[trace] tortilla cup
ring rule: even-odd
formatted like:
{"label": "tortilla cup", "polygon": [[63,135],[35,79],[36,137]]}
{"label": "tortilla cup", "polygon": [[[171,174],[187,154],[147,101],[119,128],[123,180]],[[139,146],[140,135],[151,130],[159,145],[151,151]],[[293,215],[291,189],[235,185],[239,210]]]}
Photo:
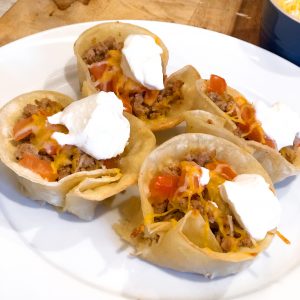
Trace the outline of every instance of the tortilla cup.
{"label": "tortilla cup", "polygon": [[[232,121],[230,117],[217,106],[205,93],[207,86],[207,80],[203,79],[199,79],[196,84],[197,92],[198,90],[199,96],[198,101],[195,101],[193,108],[195,110],[201,110],[209,112],[224,119],[225,120],[224,127],[228,129],[229,130],[233,131],[237,128],[236,124]],[[240,93],[233,89],[227,86],[227,92],[234,97],[240,96]]]}
{"label": "tortilla cup", "polygon": [[168,51],[166,47],[159,37],[154,34],[148,30],[144,28],[134,25],[126,23],[118,22],[107,22],[95,26],[83,32],[76,41],[74,45],[74,52],[76,56],[77,60],[78,73],[80,84],[82,96],[85,97],[92,94],[99,92],[92,83],[89,71],[87,65],[82,58],[85,52],[93,46],[111,37],[115,38],[117,42],[124,42],[128,35],[133,34],[137,34],[148,35],[154,38],[157,44],[162,48],[163,52],[161,55],[162,61],[163,74],[167,73],[166,72],[166,68],[168,61]]}
{"label": "tortilla cup", "polygon": [[12,141],[12,130],[16,122],[20,117],[25,106],[30,103],[34,104],[35,100],[45,98],[58,102],[65,107],[72,102],[72,99],[60,93],[49,91],[35,91],[17,97],[12,100],[3,107],[0,112],[0,138],[2,142],[0,146],[0,158],[3,163],[15,173],[24,193],[34,200],[41,200],[70,212],[85,220],[89,220],[93,218],[95,208],[98,202],[116,194],[136,182],[140,166],[147,155],[155,146],[155,138],[151,131],[139,120],[133,116],[125,114],[129,121],[131,129],[129,142],[121,156],[119,168],[93,170],[74,173],[54,182],[49,182],[36,173],[20,165],[15,158],[16,147]]}
{"label": "tortilla cup", "polygon": [[[77,59],[78,73],[82,96],[85,97],[98,92],[91,79],[90,73],[87,65],[82,58],[85,52],[94,45],[110,37],[114,37],[117,42],[123,42],[129,34],[144,34],[152,36],[163,50],[162,59],[163,72],[165,75],[168,58],[168,53],[167,49],[161,40],[156,35],[145,29],[131,24],[116,22],[98,24],[82,33],[75,43],[74,50]],[[154,119],[143,118],[143,120],[152,131],[162,130],[173,127],[183,121],[182,112],[192,109],[193,104],[199,96],[195,86],[196,80],[200,79],[199,73],[191,66],[187,66],[172,74],[166,81],[176,80],[180,80],[184,83],[181,88],[182,96],[182,100],[170,105],[170,109],[165,116],[160,116]]]}
{"label": "tortilla cup", "polygon": [[235,135],[224,126],[225,122],[225,119],[219,116],[213,115],[204,111],[189,111],[184,114],[186,123],[186,131],[192,133],[206,133],[223,138],[243,148],[253,155],[260,163],[268,173],[273,182],[276,183],[290,176],[296,175],[300,173],[300,147],[298,150],[296,159],[293,164],[284,158],[279,152],[272,148],[255,141],[248,141]]}
{"label": "tortilla cup", "polygon": [[194,102],[198,99],[199,95],[196,89],[195,83],[200,77],[200,76],[196,69],[192,65],[187,65],[179,70],[172,74],[168,77],[167,81],[178,80],[183,82],[181,89],[182,96],[182,100],[173,104],[172,105],[169,111],[166,115],[152,120],[144,119],[143,120],[149,128],[153,131],[158,131],[163,130],[174,127],[183,121],[184,119],[183,113],[188,110],[192,109]]}
{"label": "tortilla cup", "polygon": [[142,238],[135,238],[131,233],[139,221],[136,217],[129,217],[122,223],[116,226],[116,230],[124,239],[132,244],[136,249],[138,256],[157,265],[173,269],[178,271],[198,273],[210,278],[232,274],[240,271],[248,267],[257,255],[268,247],[273,237],[273,233],[268,233],[264,240],[260,241],[252,248],[243,247],[236,252],[221,252],[219,244],[211,230],[207,231],[203,218],[198,210],[190,210],[177,222],[166,221],[154,222],[154,212],[151,204],[148,200],[150,196],[149,185],[154,175],[162,171],[171,164],[181,162],[190,153],[196,151],[207,152],[216,151],[216,160],[225,161],[239,174],[259,174],[269,183],[270,187],[274,190],[271,180],[266,172],[262,167],[248,152],[221,138],[205,134],[190,134],[176,136],[154,150],[147,158],[143,164],[140,173],[138,182],[141,198],[141,205],[146,235]]}

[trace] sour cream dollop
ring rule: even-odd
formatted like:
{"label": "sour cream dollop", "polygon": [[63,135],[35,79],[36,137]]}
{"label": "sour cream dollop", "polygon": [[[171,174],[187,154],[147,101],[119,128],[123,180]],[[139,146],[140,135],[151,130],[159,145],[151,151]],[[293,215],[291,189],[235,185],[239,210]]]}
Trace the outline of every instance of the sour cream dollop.
{"label": "sour cream dollop", "polygon": [[210,179],[210,172],[207,168],[201,167],[202,174],[200,178],[199,183],[203,186],[207,185],[209,183]]}
{"label": "sour cream dollop", "polygon": [[72,145],[76,146],[80,149],[98,160],[103,159],[108,159],[116,156],[124,151],[130,135],[130,126],[129,122],[123,114],[123,105],[121,100],[112,92],[101,92],[72,103],[62,111],[52,116],[48,117],[48,122],[52,124],[64,124],[70,132],[67,134],[56,132],[51,135],[60,145]]}
{"label": "sour cream dollop", "polygon": [[162,48],[156,44],[154,38],[148,35],[130,35],[125,39],[124,44],[122,51],[121,67],[125,75],[133,80],[138,82],[147,88],[153,90],[160,90],[164,89],[163,77],[162,62],[161,55],[163,52]]}
{"label": "sour cream dollop", "polygon": [[266,105],[263,101],[256,101],[252,104],[254,104],[256,111],[256,116],[258,120],[262,123],[262,127],[267,135],[273,139],[274,139],[276,143],[279,150],[284,147],[293,144],[293,140],[300,130],[300,116],[286,105],[280,102],[276,103],[271,106]]}
{"label": "sour cream dollop", "polygon": [[267,232],[276,228],[279,223],[281,212],[280,204],[277,198],[271,190],[270,191],[269,185],[262,176],[255,174],[242,174],[235,177],[233,181],[225,181],[219,188],[223,200],[228,203],[238,222],[255,240],[259,241],[265,238]]}

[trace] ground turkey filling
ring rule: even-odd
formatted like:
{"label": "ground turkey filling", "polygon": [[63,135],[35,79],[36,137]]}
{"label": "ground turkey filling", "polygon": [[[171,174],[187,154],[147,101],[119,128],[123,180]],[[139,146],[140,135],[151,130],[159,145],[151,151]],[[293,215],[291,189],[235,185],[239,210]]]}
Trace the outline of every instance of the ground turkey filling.
{"label": "ground turkey filling", "polygon": [[165,116],[169,111],[172,105],[179,104],[182,99],[181,89],[183,82],[179,80],[165,80],[165,89],[160,91],[152,91],[124,76],[120,66],[121,56],[121,50],[123,47],[123,43],[118,43],[115,39],[111,37],[99,43],[87,50],[83,56],[83,59],[88,66],[92,80],[98,90],[115,92],[119,98],[121,98],[124,104],[125,108],[136,116],[143,119],[155,119],[161,116]]}
{"label": "ground turkey filling", "polygon": [[[256,120],[255,113],[255,109],[252,104],[248,103],[246,99],[240,96],[235,99],[229,94],[227,92],[225,88],[226,84],[224,80],[224,90],[223,92],[211,90],[210,83],[208,79],[205,94],[224,112],[228,115],[237,126],[237,128],[234,133],[239,136],[247,140],[253,140],[276,149],[276,142],[266,135],[261,126],[260,122]],[[299,154],[300,140],[299,136],[296,136],[293,142],[293,145],[289,145],[278,150],[280,153],[288,162],[293,163],[295,162]]]}
{"label": "ground turkey filling", "polygon": [[[223,201],[217,187],[226,180],[232,180],[237,174],[224,162],[217,161],[215,158],[215,152],[209,153],[195,153],[188,156],[184,160],[169,167],[155,176],[150,183],[149,187],[151,195],[149,199],[154,211],[154,221],[158,222],[175,220],[178,221],[190,210],[194,209],[199,211],[206,223],[214,234],[221,247],[224,252],[237,251],[242,247],[253,247],[255,242],[246,231],[240,227],[232,213],[227,203]],[[210,182],[204,187],[199,188],[198,177],[193,177],[197,172],[201,166],[210,169]],[[162,175],[165,180],[158,179]],[[159,191],[154,189],[159,187]],[[165,183],[165,187],[161,186]]]}
{"label": "ground turkey filling", "polygon": [[[60,111],[64,108],[57,102],[45,98],[40,100],[35,100],[35,104],[28,104],[24,107],[21,118],[16,123],[14,129],[14,140],[13,142],[16,147],[15,156],[16,160],[22,165],[33,170],[49,181],[57,181],[71,174],[81,171],[89,171],[105,167],[109,168],[118,167],[118,158],[107,160],[98,160],[85,153],[78,148],[70,145],[60,146],[55,140],[51,138],[52,133],[56,131],[67,133],[67,129],[62,125],[52,125],[47,122],[47,117]],[[41,171],[40,167],[45,168],[50,168],[54,173],[46,177],[45,172]],[[26,132],[23,134],[18,134],[18,132]],[[32,164],[28,159],[31,158]]]}

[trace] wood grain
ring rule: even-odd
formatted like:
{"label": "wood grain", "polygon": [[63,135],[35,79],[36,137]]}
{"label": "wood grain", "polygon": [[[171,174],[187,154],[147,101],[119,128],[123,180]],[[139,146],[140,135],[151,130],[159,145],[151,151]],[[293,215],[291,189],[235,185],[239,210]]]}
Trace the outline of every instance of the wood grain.
{"label": "wood grain", "polygon": [[255,44],[259,44],[259,36],[261,21],[263,5],[263,1],[249,0],[247,1],[243,1],[239,13],[241,14],[237,18],[235,26],[232,30],[231,35],[240,39],[245,40],[251,43]]}
{"label": "wood grain", "polygon": [[188,23],[188,24],[216,31],[227,34],[230,34],[233,30],[237,16],[236,13],[238,12],[243,1],[241,0],[237,0],[233,1],[229,0],[225,0],[221,1],[217,0],[211,0],[209,1],[202,1],[197,5],[191,18]]}
{"label": "wood grain", "polygon": [[16,4],[6,13],[0,19],[0,46],[27,35],[54,27],[81,22],[100,20],[121,19],[130,19],[153,20],[181,23],[200,27],[220,32],[231,35],[256,43],[257,41],[259,26],[259,18],[262,1],[258,0],[159,0],[151,0],[147,1],[143,0],[18,0]]}

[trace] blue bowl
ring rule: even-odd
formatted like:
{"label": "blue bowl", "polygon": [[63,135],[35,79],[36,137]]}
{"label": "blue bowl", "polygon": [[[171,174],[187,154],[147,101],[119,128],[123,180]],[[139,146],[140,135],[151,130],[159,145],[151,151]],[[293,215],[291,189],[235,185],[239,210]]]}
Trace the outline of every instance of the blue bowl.
{"label": "blue bowl", "polygon": [[261,25],[260,36],[260,46],[277,54],[300,66],[300,21],[296,20],[291,17],[286,13],[281,10],[270,0],[265,0],[264,5]]}

